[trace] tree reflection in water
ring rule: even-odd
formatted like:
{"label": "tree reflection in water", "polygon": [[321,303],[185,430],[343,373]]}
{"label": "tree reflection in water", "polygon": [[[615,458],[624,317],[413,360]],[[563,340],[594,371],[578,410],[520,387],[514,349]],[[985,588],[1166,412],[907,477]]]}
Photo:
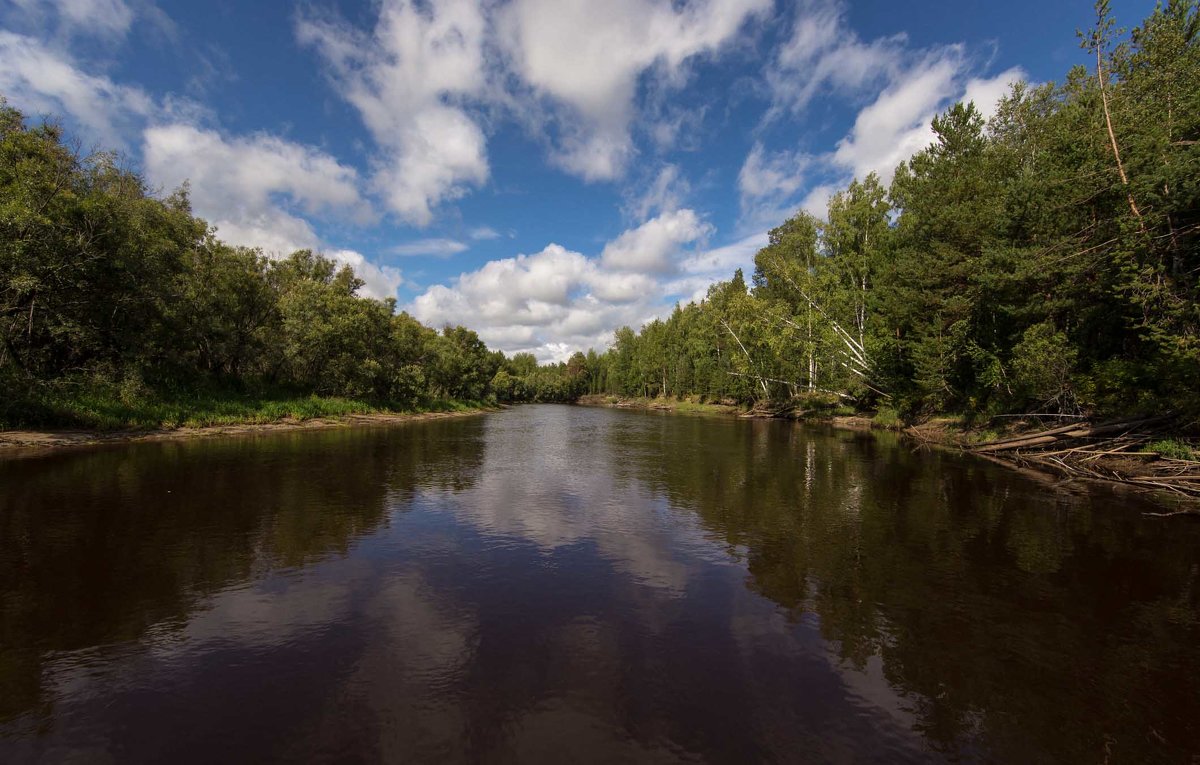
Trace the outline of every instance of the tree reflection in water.
{"label": "tree reflection in water", "polygon": [[857,434],[796,425],[556,407],[523,407],[485,418],[370,429],[124,446],[0,463],[0,759],[335,759],[534,760],[584,754],[584,759],[656,761],[836,760],[1185,761],[1200,750],[1199,527],[1142,517],[1138,501],[1104,492],[1060,494],[996,466],[946,453],[914,450],[886,434]]}

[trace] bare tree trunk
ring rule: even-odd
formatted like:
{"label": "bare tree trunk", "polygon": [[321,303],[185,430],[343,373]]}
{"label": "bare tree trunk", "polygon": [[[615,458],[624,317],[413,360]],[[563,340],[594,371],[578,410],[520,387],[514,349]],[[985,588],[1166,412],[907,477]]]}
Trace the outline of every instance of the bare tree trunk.
{"label": "bare tree trunk", "polygon": [[1147,231],[1140,211],[1129,188],[1129,181],[1124,168],[1114,130],[1112,121],[1106,84],[1103,67],[1103,60],[1101,47],[1098,42],[1096,46],[1097,72],[1101,94],[1102,105],[1106,123],[1107,131],[1121,181],[1126,190],[1127,201],[1132,213],[1138,221],[1139,228],[1143,234]]}
{"label": "bare tree trunk", "polygon": [[[745,356],[752,370],[754,366],[753,359],[732,328],[724,319],[720,319],[720,322],[735,340]],[[769,389],[766,383],[766,378],[755,375],[744,375],[757,378],[762,389],[765,397],[769,398]],[[729,372],[731,374],[739,376],[744,376],[737,373]]]}

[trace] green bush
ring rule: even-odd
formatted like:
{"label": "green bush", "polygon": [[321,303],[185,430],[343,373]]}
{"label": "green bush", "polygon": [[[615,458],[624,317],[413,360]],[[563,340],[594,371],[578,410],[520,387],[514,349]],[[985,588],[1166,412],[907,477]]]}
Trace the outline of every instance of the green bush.
{"label": "green bush", "polygon": [[1073,391],[1072,376],[1077,359],[1077,351],[1071,345],[1066,335],[1056,329],[1052,323],[1044,322],[1032,326],[1025,331],[1021,340],[1013,349],[1011,365],[1014,391],[1027,405],[1052,408],[1065,411],[1073,411],[1078,408]]}
{"label": "green bush", "polygon": [[881,407],[876,413],[872,419],[873,424],[879,427],[891,429],[897,428],[902,425],[902,420],[899,413],[894,408],[888,407]]}
{"label": "green bush", "polygon": [[1151,443],[1147,448],[1148,451],[1154,452],[1165,458],[1184,460],[1197,460],[1197,454],[1195,449],[1183,441],[1172,439],[1167,439]]}

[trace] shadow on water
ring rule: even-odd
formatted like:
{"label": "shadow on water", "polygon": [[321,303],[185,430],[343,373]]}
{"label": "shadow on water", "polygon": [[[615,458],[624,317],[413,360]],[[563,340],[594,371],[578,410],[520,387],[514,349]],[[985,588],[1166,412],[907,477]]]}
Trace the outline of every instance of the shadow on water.
{"label": "shadow on water", "polygon": [[[781,605],[793,621],[813,613],[845,666],[861,669],[878,656],[889,683],[907,699],[923,737],[941,752],[1013,762],[1058,761],[1187,761],[1200,751],[1200,527],[1141,516],[1152,505],[1099,488],[1087,495],[1054,495],[1038,484],[969,456],[911,448],[891,434],[855,433],[769,422],[714,423],[683,418],[659,418],[658,427],[636,432],[621,447],[641,456],[626,462],[642,481],[701,516],[704,527],[744,557],[751,589]],[[650,459],[665,440],[676,445],[668,459]],[[712,438],[714,427],[725,431],[725,438]]]}
{"label": "shadow on water", "polygon": [[261,578],[273,571],[306,566],[331,556],[346,556],[355,540],[376,530],[416,489],[460,490],[474,480],[483,455],[479,423],[454,426],[433,422],[390,428],[384,438],[379,429],[348,429],[114,446],[0,462],[0,637],[0,723],[36,709],[43,719],[53,714],[43,684],[43,657],[136,640],[154,625],[181,625],[205,597],[233,583]]}
{"label": "shadow on water", "polygon": [[365,429],[117,447],[0,463],[0,761],[193,761],[233,760],[478,761],[840,761],[1185,762],[1200,753],[1200,525],[1143,518],[1135,501],[1107,494],[1061,495],[990,464],[941,452],[915,452],[891,437],[782,424],[537,405],[476,419]]}

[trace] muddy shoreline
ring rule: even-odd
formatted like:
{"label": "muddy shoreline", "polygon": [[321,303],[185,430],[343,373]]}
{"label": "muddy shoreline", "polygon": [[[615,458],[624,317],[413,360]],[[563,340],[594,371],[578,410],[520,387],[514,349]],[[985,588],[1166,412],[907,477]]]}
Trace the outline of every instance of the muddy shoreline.
{"label": "muddy shoreline", "polygon": [[474,416],[501,410],[498,408],[482,408],[463,411],[412,413],[375,413],[316,418],[303,420],[289,419],[263,423],[246,423],[190,427],[101,431],[84,429],[0,430],[0,459],[44,453],[48,451],[94,446],[101,444],[172,440],[188,440],[201,438],[367,426],[382,426],[403,423]]}

